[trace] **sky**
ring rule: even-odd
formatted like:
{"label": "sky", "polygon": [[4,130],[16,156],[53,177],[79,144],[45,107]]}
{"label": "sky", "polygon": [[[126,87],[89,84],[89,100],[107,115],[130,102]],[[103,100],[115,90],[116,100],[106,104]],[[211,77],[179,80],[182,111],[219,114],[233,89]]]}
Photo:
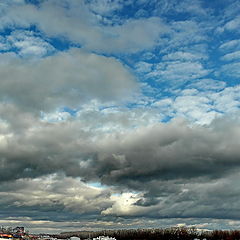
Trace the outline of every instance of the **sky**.
{"label": "sky", "polygon": [[240,157],[240,93],[240,2],[236,0],[27,0],[5,0],[0,3],[0,225],[11,226],[24,226],[34,233],[44,232],[55,233],[65,231],[134,228],[163,228],[173,226],[192,226],[202,229],[240,229]]}

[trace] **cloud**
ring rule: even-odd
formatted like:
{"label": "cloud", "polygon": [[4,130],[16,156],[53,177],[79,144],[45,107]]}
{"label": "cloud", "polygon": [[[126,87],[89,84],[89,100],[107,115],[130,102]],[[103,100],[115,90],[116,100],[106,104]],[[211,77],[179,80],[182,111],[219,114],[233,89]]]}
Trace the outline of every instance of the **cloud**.
{"label": "cloud", "polygon": [[8,43],[4,37],[0,36],[0,47],[1,51],[7,51],[10,47],[9,43]]}
{"label": "cloud", "polygon": [[235,18],[229,21],[225,24],[223,28],[224,28],[224,30],[232,31],[237,30],[239,29],[240,23],[240,17],[235,17]]}
{"label": "cloud", "polygon": [[179,61],[171,61],[167,62],[162,62],[158,64],[155,65],[153,69],[147,76],[148,77],[153,77],[159,82],[164,82],[171,85],[176,85],[174,86],[179,87],[179,85],[183,84],[191,80],[200,78],[205,76],[209,74],[210,70],[206,69],[200,62],[183,61],[185,62]]}
{"label": "cloud", "polygon": [[196,81],[195,81],[189,84],[188,87],[189,88],[195,88],[201,90],[220,90],[225,88],[226,86],[226,82],[217,80],[209,79],[201,79]]}
{"label": "cloud", "polygon": [[234,51],[236,52],[229,53],[223,56],[221,59],[225,61],[231,61],[240,59],[240,51]]}
{"label": "cloud", "polygon": [[168,54],[163,56],[162,59],[162,60],[167,61],[171,60],[190,61],[194,61],[204,59],[206,59],[206,56],[202,54],[198,53],[196,54],[187,52],[177,51],[178,52],[170,53]]}
{"label": "cloud", "polygon": [[[220,73],[223,75],[229,76],[234,78],[238,78],[240,75],[240,62],[233,62],[235,63],[231,63],[222,65],[221,70],[220,68]],[[231,55],[230,58],[232,57]]]}
{"label": "cloud", "polygon": [[[39,213],[38,219],[44,218],[46,220],[54,220],[49,217],[45,217],[47,211],[50,217],[52,213],[55,219],[54,212],[58,211],[62,216],[67,213],[73,218],[75,214],[82,215],[88,215],[89,219],[93,215],[99,214],[104,209],[111,206],[112,202],[109,197],[111,195],[110,190],[103,189],[89,186],[81,182],[80,179],[69,178],[54,174],[32,180],[26,179],[20,179],[14,182],[10,182],[1,184],[1,200],[0,204],[3,210],[2,214],[8,214],[11,206],[11,211],[15,210],[18,214],[25,211],[32,215],[33,210],[37,208]],[[9,192],[8,196],[5,196],[5,192]],[[9,213],[13,216],[15,214]]]}
{"label": "cloud", "polygon": [[192,45],[206,42],[208,40],[207,33],[206,29],[207,30],[206,26],[202,26],[201,24],[194,20],[187,20],[185,21],[172,21],[170,27],[171,25],[171,30],[170,32],[168,41],[166,41],[166,47],[167,48],[163,49],[165,53],[167,49],[175,49],[179,50],[179,47],[183,48],[183,46],[188,47]]}
{"label": "cloud", "polygon": [[[122,136],[120,141],[109,139],[103,139],[101,144],[105,153],[98,156],[96,167],[96,175],[100,176],[105,183],[122,183],[128,184],[132,181],[146,182],[155,179],[163,179],[194,178],[200,176],[217,177],[225,173],[229,166],[238,162],[236,158],[228,156],[228,154],[236,156],[237,146],[226,136],[233,133],[222,132],[217,126],[211,130],[207,128],[188,128],[185,124],[175,123],[169,124],[165,124],[138,130],[127,136]],[[227,141],[223,143],[221,139],[222,133]],[[231,138],[234,139],[239,134],[237,129],[236,134]],[[230,165],[229,159],[233,161]],[[97,169],[98,163],[100,165]]]}
{"label": "cloud", "polygon": [[240,43],[240,39],[233,39],[235,40],[231,40],[226,42],[222,44],[221,44],[219,48],[222,50],[228,51],[229,50],[235,50],[240,49],[239,45]]}
{"label": "cloud", "polygon": [[[170,14],[171,15],[176,16],[180,13],[181,14],[188,14],[195,17],[198,16],[202,16],[202,17],[206,16],[207,12],[210,16],[209,12],[211,12],[209,8],[203,7],[202,1],[197,0],[193,2],[188,0],[182,1],[173,0],[169,1],[165,0],[160,0],[158,1],[151,1],[150,6],[154,6],[154,10],[153,13],[159,15],[166,15]],[[144,0],[142,0],[144,1],[141,0],[137,2],[139,2],[143,4],[148,2]]]}
{"label": "cloud", "polygon": [[[238,137],[237,126],[233,125],[232,129],[236,129],[231,141],[226,142],[219,137],[222,135],[232,134],[232,130],[225,132],[215,128],[213,130],[206,128],[196,128],[190,129],[184,124],[177,123],[156,125],[155,127],[141,128],[125,136],[100,135],[101,137],[93,142],[91,132],[85,132],[82,130],[74,134],[74,129],[78,126],[68,123],[54,125],[46,125],[45,129],[37,128],[28,132],[23,139],[22,136],[10,138],[12,143],[5,150],[15,147],[16,151],[7,153],[5,159],[6,168],[12,167],[12,171],[11,175],[16,177],[13,170],[17,170],[20,176],[34,176],[34,174],[45,174],[52,171],[63,171],[72,176],[80,176],[90,179],[100,179],[107,184],[127,182],[132,179],[146,179],[155,177],[160,179],[183,178],[192,178],[200,176],[211,176],[215,177],[220,176],[228,170],[226,163],[227,159],[232,159],[229,168],[239,165],[234,156],[237,151],[236,144],[232,144],[234,139]],[[36,155],[36,150],[40,159],[31,159],[31,156]],[[20,155],[16,156],[13,152],[22,152],[23,156]],[[185,153],[184,146],[188,145],[189,151]],[[189,166],[187,171],[183,170],[185,166]],[[208,168],[208,160],[211,164],[211,168]],[[21,145],[17,140],[21,137]],[[78,153],[73,149],[79,149]],[[83,161],[82,169],[79,169]],[[196,138],[200,140],[191,141]],[[78,141],[74,140],[78,136]],[[144,159],[149,159],[146,163]],[[89,175],[84,175],[85,171]],[[3,180],[5,175],[1,175]],[[57,138],[58,142],[53,141]],[[63,147],[64,150],[59,150]]]}
{"label": "cloud", "polygon": [[151,105],[170,118],[181,117],[188,120],[193,123],[202,125],[206,124],[210,124],[213,120],[220,117],[224,115],[230,116],[236,114],[239,110],[239,97],[238,93],[239,89],[239,85],[232,87],[226,87],[226,82],[209,79],[200,79],[196,81],[191,83],[190,83],[181,91],[177,92],[176,96],[162,98],[156,101]]}
{"label": "cloud", "polygon": [[[116,24],[112,26],[101,25],[98,18],[94,13],[90,11],[88,5],[83,2],[85,1],[73,1],[65,0],[55,1],[44,1],[37,6],[30,4],[22,4],[14,5],[10,8],[6,8],[2,17],[2,28],[9,27],[13,25],[24,27],[29,27],[36,24],[39,29],[50,37],[61,37],[69,40],[70,41],[81,45],[87,49],[99,52],[112,53],[131,52],[129,53],[140,51],[147,48],[153,48],[157,43],[159,36],[167,31],[167,28],[160,18],[156,17],[153,17],[141,19],[129,19],[120,24]],[[106,11],[106,8],[99,10],[98,5],[93,5],[101,12]],[[105,6],[109,6],[108,1]],[[91,8],[93,3],[89,4]],[[111,4],[114,10],[113,4]]]}
{"label": "cloud", "polygon": [[[89,1],[88,2],[88,7],[93,11],[96,13],[101,15],[102,16],[107,16],[112,15],[114,11],[121,10],[124,6],[124,1],[122,0],[117,0],[113,1],[109,0],[91,0]],[[127,2],[126,0],[125,3]]]}
{"label": "cloud", "polygon": [[[0,76],[2,80],[0,93],[1,101],[12,102],[21,108],[36,111],[47,111],[55,108],[67,106],[72,107],[79,107],[83,102],[95,99],[105,102],[108,101],[121,100],[125,101],[135,90],[137,86],[134,78],[130,71],[114,58],[110,58],[94,54],[90,54],[78,49],[71,49],[71,50],[41,59],[33,63],[19,59],[15,59],[0,66]],[[3,60],[6,57],[2,55]]]}
{"label": "cloud", "polygon": [[8,41],[11,45],[8,50],[11,50],[11,48],[17,48],[19,52],[17,53],[21,56],[26,57],[42,57],[48,55],[53,54],[55,51],[54,47],[50,45],[47,41],[44,41],[41,37],[37,36],[35,36],[34,32],[29,31],[25,31],[17,30],[13,32],[7,38]]}
{"label": "cloud", "polygon": [[183,117],[202,125],[211,123],[211,122],[220,114],[215,111],[214,110],[211,103],[211,99],[206,96],[202,96],[191,94],[187,94],[182,96],[178,96],[175,100],[173,107],[174,108],[176,112],[176,116],[181,117]]}
{"label": "cloud", "polygon": [[[0,126],[1,172],[1,194],[0,206],[10,206],[2,209],[3,220],[10,216],[15,219],[21,216],[29,216],[28,224],[33,227],[37,224],[43,228],[50,221],[49,229],[54,230],[66,227],[61,221],[69,222],[78,221],[84,226],[89,228],[114,227],[118,221],[121,226],[154,226],[146,219],[172,218],[169,224],[178,223],[188,218],[219,218],[238,219],[235,211],[224,211],[226,202],[232,205],[238,197],[238,185],[233,183],[238,182],[239,154],[239,118],[215,120],[210,126],[189,125],[181,120],[168,123],[156,123],[151,125],[147,123],[148,117],[144,118],[147,126],[132,128],[132,121],[140,116],[131,111],[127,114],[110,108],[102,111],[102,115],[97,111],[86,106],[86,110],[78,113],[77,119],[53,123],[41,121],[29,113],[24,113],[8,105],[1,105],[1,113],[5,112]],[[105,187],[93,187],[87,182],[100,181]],[[108,124],[114,124],[122,127],[107,129]],[[98,219],[97,224],[89,223],[92,219]],[[52,225],[53,220],[58,222],[54,229]],[[231,190],[232,194],[225,193],[226,188]],[[239,205],[237,201],[234,209],[238,209]],[[75,223],[73,229],[79,227]],[[99,126],[95,126],[98,119]],[[166,102],[172,104],[171,100]],[[36,218],[36,208],[38,213]]]}

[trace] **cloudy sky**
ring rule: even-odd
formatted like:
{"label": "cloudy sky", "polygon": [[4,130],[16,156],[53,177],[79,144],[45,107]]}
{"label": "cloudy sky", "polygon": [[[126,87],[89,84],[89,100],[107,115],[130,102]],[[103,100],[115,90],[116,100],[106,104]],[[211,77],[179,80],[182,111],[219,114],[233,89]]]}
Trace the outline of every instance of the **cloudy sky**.
{"label": "cloudy sky", "polygon": [[0,225],[16,226],[23,225],[33,232],[56,232],[89,229],[135,228],[144,227],[163,227],[185,225],[206,229],[234,229],[240,227],[240,141],[240,83],[240,2],[235,0],[26,0],[5,0],[0,2],[0,207]]}

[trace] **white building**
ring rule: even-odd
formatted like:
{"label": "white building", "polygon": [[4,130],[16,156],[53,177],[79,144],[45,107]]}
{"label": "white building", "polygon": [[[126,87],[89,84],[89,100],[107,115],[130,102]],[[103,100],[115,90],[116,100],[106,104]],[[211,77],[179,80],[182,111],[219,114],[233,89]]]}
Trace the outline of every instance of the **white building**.
{"label": "white building", "polygon": [[93,240],[116,240],[116,238],[112,237],[104,236],[100,236],[96,238],[93,238]]}
{"label": "white building", "polygon": [[78,237],[73,236],[75,237],[70,237],[70,240],[80,240],[80,238]]}

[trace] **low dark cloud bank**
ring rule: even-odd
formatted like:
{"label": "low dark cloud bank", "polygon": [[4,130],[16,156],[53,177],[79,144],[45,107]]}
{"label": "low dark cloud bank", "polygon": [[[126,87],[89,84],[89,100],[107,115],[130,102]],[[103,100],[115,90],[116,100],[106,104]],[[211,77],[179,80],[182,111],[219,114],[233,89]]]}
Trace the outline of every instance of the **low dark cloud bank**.
{"label": "low dark cloud bank", "polygon": [[[52,123],[40,121],[33,117],[26,120],[26,115],[17,119],[12,119],[10,110],[5,117],[11,123],[6,127],[2,126],[1,131],[5,133],[1,146],[1,194],[14,193],[0,200],[6,215],[14,209],[18,212],[21,207],[20,215],[35,215],[38,211],[45,214],[37,214],[46,219],[46,213],[49,212],[47,219],[54,219],[55,213],[59,211],[59,219],[77,219],[80,215],[84,220],[84,214],[88,220],[92,217],[107,218],[123,217],[178,218],[217,218],[238,219],[239,201],[238,172],[240,164],[239,157],[239,140],[240,134],[239,121],[223,119],[214,121],[210,126],[189,125],[186,121],[176,120],[169,123],[161,123],[123,133],[108,134],[100,132],[98,135],[81,125],[81,121],[56,122]],[[121,210],[111,197],[111,193],[118,192],[135,192],[139,194],[130,205],[129,211]],[[108,188],[86,189],[81,181],[86,182],[100,182]],[[40,180],[54,174],[57,180]],[[36,193],[36,198],[29,198],[29,194],[33,194],[36,189],[41,192]],[[72,187],[76,184],[76,188],[73,192],[69,192]],[[16,193],[17,189],[24,193],[23,195]],[[70,201],[70,195],[76,199]]]}

